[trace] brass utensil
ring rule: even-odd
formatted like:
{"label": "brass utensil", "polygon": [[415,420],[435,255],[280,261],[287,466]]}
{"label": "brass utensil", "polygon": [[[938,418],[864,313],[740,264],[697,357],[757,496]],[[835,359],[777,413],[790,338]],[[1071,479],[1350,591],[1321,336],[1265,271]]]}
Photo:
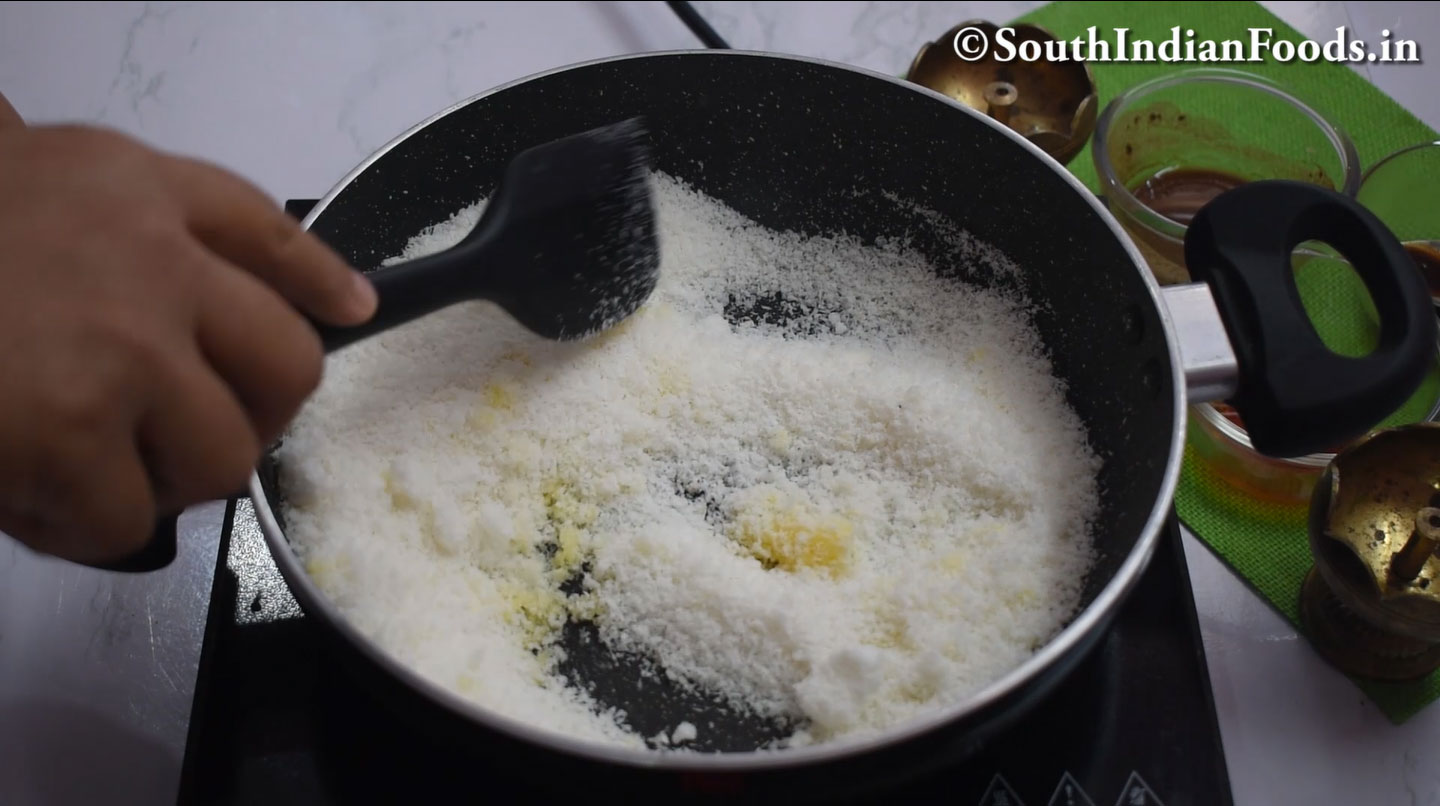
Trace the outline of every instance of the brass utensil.
{"label": "brass utensil", "polygon": [[1378,431],[1336,455],[1316,486],[1309,519],[1310,546],[1315,563],[1303,584],[1300,601],[1301,622],[1315,648],[1338,669],[1358,677],[1398,681],[1421,677],[1440,667],[1440,559],[1435,552],[1440,543],[1440,423],[1422,423]]}
{"label": "brass utensil", "polygon": [[[995,58],[996,24],[974,19],[955,26],[941,38],[922,47],[914,59],[906,78],[913,82],[946,95],[1010,127],[1063,164],[1074,158],[1084,147],[1095,128],[1098,105],[1095,80],[1089,65],[1081,61],[1015,60],[1003,62]],[[954,44],[958,32],[973,27],[985,33],[992,46],[989,53],[972,62],[958,56]],[[1032,23],[1014,26],[1013,44],[1018,48],[1025,42],[1057,41],[1053,33]]]}

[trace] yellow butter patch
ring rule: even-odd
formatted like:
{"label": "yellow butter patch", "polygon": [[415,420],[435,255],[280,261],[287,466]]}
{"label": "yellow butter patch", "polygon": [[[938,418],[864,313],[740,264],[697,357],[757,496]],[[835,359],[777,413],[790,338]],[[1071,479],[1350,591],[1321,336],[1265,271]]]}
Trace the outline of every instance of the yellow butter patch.
{"label": "yellow butter patch", "polygon": [[762,499],[762,504],[741,513],[731,528],[732,539],[767,567],[792,572],[810,568],[837,577],[846,572],[850,566],[853,544],[853,524],[841,516],[814,513],[801,506],[781,506],[774,495]]}

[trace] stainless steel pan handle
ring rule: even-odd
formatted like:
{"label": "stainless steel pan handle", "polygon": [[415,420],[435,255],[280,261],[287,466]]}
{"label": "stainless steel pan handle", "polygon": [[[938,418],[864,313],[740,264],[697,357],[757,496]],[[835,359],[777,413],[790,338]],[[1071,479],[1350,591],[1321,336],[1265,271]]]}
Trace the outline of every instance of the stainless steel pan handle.
{"label": "stainless steel pan handle", "polygon": [[1187,399],[1192,403],[1226,400],[1234,396],[1239,386],[1239,364],[1210,288],[1204,282],[1162,287],[1162,300],[1173,322],[1186,382]]}

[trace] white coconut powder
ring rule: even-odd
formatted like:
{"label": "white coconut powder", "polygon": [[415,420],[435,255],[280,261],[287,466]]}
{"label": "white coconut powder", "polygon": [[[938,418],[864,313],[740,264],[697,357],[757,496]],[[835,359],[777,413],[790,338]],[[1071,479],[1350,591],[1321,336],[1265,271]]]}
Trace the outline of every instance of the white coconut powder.
{"label": "white coconut powder", "polygon": [[[593,623],[607,648],[649,656],[672,678],[722,698],[736,709],[798,724],[790,745],[863,737],[964,698],[1019,666],[1073,616],[1092,556],[1088,532],[1097,504],[1095,460],[1018,302],[937,279],[927,260],[898,243],[867,247],[846,238],[809,238],[767,231],[667,176],[654,182],[662,250],[661,287],[636,315],[597,339],[566,344],[541,341],[489,304],[460,305],[339,352],[281,450],[289,534],[316,582],[359,629],[420,673],[491,710],[539,728],[600,742],[647,746],[623,714],[600,705],[560,675],[560,628],[568,621]],[[482,202],[415,238],[403,258],[439,251],[462,238],[484,208]],[[789,325],[727,322],[726,306],[763,310],[777,291],[785,301]],[[651,738],[650,746],[676,748],[704,738],[705,724],[678,713],[672,733]]]}

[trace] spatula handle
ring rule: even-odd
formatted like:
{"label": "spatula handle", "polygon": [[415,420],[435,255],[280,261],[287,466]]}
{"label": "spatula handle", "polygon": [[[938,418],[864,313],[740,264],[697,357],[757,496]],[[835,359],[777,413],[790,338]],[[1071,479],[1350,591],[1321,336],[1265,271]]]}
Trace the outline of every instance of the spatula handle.
{"label": "spatula handle", "polygon": [[452,250],[367,272],[378,295],[378,307],[371,319],[361,325],[350,327],[338,327],[311,320],[328,354],[351,344],[473,297],[475,283],[466,281],[466,271],[473,271],[473,259],[461,250]]}

